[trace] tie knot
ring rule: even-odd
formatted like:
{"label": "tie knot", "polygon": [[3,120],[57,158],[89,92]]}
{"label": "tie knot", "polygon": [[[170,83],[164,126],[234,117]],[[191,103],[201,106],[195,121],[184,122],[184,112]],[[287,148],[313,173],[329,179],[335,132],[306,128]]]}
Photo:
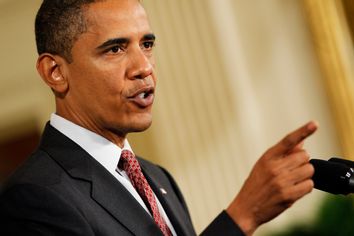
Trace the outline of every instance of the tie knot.
{"label": "tie knot", "polygon": [[128,150],[123,150],[121,153],[120,160],[118,164],[118,167],[126,171],[128,167],[138,168],[138,164],[137,160],[132,152]]}
{"label": "tie knot", "polygon": [[128,161],[132,159],[135,159],[135,157],[133,153],[131,151],[127,150],[122,150],[121,155],[121,160],[124,161]]}

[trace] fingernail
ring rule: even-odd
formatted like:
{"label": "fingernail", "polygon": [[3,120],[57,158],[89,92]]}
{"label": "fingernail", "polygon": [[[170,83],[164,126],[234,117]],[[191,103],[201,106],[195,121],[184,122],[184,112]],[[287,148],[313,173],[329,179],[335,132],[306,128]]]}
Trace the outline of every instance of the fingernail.
{"label": "fingernail", "polygon": [[308,130],[312,131],[316,130],[318,126],[317,122],[313,121],[311,121],[307,126]]}

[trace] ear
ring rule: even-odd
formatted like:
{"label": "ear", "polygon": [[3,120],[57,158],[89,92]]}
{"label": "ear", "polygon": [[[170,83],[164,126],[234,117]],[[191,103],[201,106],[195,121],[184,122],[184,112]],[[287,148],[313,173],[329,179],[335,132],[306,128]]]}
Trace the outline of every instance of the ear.
{"label": "ear", "polygon": [[69,86],[68,81],[64,75],[61,67],[64,66],[65,60],[59,56],[53,55],[48,53],[44,53],[39,56],[36,67],[38,72],[46,84],[53,90],[55,94],[60,95],[65,95],[65,94],[68,90]]}

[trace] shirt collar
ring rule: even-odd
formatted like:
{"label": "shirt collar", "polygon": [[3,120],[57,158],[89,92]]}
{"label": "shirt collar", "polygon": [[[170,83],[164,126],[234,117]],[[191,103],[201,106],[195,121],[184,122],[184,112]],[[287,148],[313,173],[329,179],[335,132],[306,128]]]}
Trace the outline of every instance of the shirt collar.
{"label": "shirt collar", "polygon": [[114,175],[117,165],[119,161],[122,150],[128,150],[133,152],[129,143],[127,139],[124,140],[124,145],[122,149],[115,144],[103,137],[66,119],[54,113],[50,117],[50,124],[59,131],[76,143],[87,152],[112,174]]}

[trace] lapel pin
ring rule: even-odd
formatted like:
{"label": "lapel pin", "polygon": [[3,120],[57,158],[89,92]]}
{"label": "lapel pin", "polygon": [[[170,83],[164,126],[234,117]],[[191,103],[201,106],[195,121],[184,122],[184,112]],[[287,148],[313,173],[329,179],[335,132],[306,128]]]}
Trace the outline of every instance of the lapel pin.
{"label": "lapel pin", "polygon": [[164,188],[160,188],[161,193],[165,195],[167,194],[167,192]]}

